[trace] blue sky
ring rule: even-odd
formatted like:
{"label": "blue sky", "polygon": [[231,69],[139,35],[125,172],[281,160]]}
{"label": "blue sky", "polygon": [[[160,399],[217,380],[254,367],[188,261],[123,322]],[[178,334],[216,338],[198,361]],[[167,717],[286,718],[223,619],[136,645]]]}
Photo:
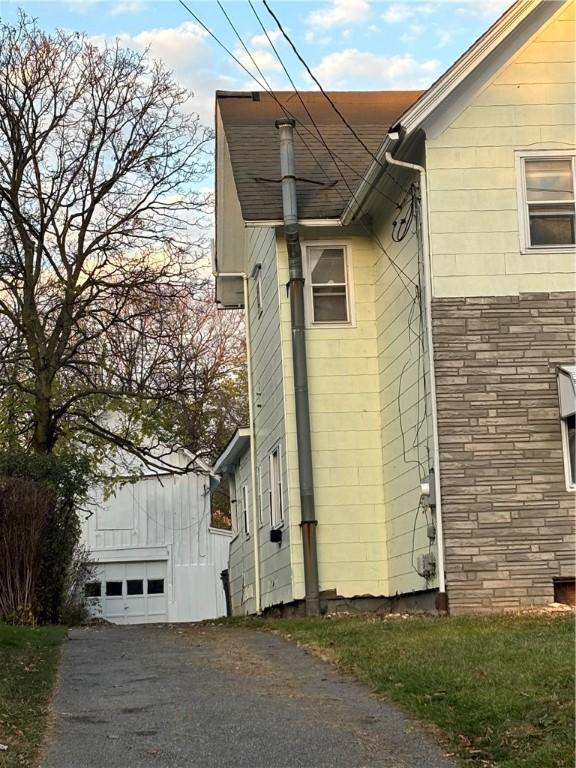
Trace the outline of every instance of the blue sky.
{"label": "blue sky", "polygon": [[[503,12],[512,0],[461,0],[390,2],[370,0],[326,0],[319,2],[304,0],[270,0],[271,5],[301,52],[325,88],[336,90],[382,90],[426,87],[443,71]],[[191,105],[208,124],[212,118],[214,89],[252,90],[258,87],[193,21],[182,6],[171,0],[69,0],[63,2],[0,0],[0,15],[4,21],[15,20],[19,7],[37,18],[40,26],[48,30],[58,27],[80,31],[98,39],[119,37],[125,45],[139,49],[149,47],[151,56],[163,59],[179,80],[195,94]],[[288,83],[263,34],[247,0],[234,0],[223,4],[275,90],[288,87]],[[254,69],[214,0],[189,0],[190,7],[250,69]],[[297,85],[303,89],[313,88],[312,82],[279,36],[275,23],[259,0],[253,0],[261,19],[272,35]]]}

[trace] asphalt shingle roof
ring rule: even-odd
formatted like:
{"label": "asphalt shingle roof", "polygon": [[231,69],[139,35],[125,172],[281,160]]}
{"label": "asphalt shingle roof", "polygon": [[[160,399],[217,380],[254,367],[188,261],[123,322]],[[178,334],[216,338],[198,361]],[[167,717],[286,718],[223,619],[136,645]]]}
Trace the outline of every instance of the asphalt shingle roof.
{"label": "asphalt shingle roof", "polygon": [[[342,213],[351,197],[349,189],[355,190],[373,159],[352,134],[320,92],[301,92],[302,98],[331,151],[340,158],[334,161],[322,143],[297,94],[293,92],[278,92],[274,95],[297,121],[295,136],[295,155],[299,217],[303,219],[336,218]],[[233,172],[244,221],[282,220],[282,203],[280,177],[279,135],[274,122],[285,115],[280,105],[267,92],[217,92],[217,102],[230,152]],[[422,91],[384,91],[380,92],[331,92],[330,97],[371,151],[376,153],[388,130],[404,112],[421,95]]]}

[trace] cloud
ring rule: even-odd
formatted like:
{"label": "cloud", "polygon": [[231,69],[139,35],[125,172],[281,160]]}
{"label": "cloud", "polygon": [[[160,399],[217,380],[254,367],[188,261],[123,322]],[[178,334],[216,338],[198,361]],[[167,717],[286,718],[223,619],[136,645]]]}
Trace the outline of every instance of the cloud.
{"label": "cloud", "polygon": [[[193,95],[189,103],[189,109],[198,113],[203,123],[212,126],[214,109],[214,90],[236,90],[239,86],[238,72],[230,70],[226,60],[224,72],[218,71],[216,58],[209,44],[207,33],[194,22],[188,21],[176,27],[155,28],[143,31],[135,35],[124,33],[117,35],[120,45],[139,51],[149,50],[149,58],[161,60],[183,86],[190,90]],[[103,42],[101,38],[94,41]]]}
{"label": "cloud", "polygon": [[441,68],[440,62],[433,60],[419,61],[409,54],[392,56],[384,56],[352,49],[329,54],[314,68],[314,72],[324,87],[335,89],[357,89],[360,81],[363,89],[378,88],[420,88],[428,86],[439,72]]}
{"label": "cloud", "polygon": [[328,29],[337,26],[362,22],[368,20],[370,16],[371,7],[367,0],[331,0],[329,4],[318,10],[312,11],[306,18],[306,22],[312,26],[324,29]]}
{"label": "cloud", "polygon": [[270,38],[275,47],[282,37],[282,33],[278,30],[267,30],[268,37],[264,34],[257,35],[253,36],[250,40],[250,47],[271,47],[268,38]]}
{"label": "cloud", "polygon": [[413,24],[408,27],[408,31],[403,33],[400,38],[401,42],[406,43],[411,43],[418,39],[426,29],[424,25]]}
{"label": "cloud", "polygon": [[512,4],[512,0],[482,0],[482,2],[478,2],[471,0],[464,5],[457,7],[456,12],[460,15],[478,17],[482,19],[495,19],[503,13]]}
{"label": "cloud", "polygon": [[[252,57],[262,71],[266,74],[268,70],[277,71],[281,69],[281,64],[272,50],[249,50]],[[243,48],[240,47],[233,50],[235,56],[249,71],[253,72],[256,77],[261,78],[252,60]]]}
{"label": "cloud", "polygon": [[114,4],[109,11],[109,15],[114,16],[136,13],[140,13],[145,8],[145,4],[139,0],[123,0],[125,1]]}
{"label": "cloud", "polygon": [[381,18],[386,22],[391,24],[401,23],[417,16],[429,15],[435,12],[438,7],[438,3],[426,3],[422,4],[402,3],[394,3],[383,13]]}

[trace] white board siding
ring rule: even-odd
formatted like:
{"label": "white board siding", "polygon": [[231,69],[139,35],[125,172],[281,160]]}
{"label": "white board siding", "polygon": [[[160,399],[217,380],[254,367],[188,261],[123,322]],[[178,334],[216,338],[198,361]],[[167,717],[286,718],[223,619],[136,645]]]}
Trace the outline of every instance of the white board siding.
{"label": "white board siding", "polygon": [[[101,493],[95,492],[91,508],[92,513],[82,524],[82,539],[91,552],[94,560],[103,563],[121,563],[165,561],[167,586],[167,615],[169,621],[193,621],[225,615],[226,609],[220,574],[228,565],[230,533],[210,529],[210,502],[208,492],[208,478],[202,474],[190,473],[185,475],[150,476],[124,486],[108,500],[104,500]],[[126,513],[126,509],[132,509],[131,515]]]}

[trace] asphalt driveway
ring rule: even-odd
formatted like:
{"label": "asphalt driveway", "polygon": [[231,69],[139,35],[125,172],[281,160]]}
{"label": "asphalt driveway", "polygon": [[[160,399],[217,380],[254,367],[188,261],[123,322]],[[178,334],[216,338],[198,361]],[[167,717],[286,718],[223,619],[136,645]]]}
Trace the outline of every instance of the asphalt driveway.
{"label": "asphalt driveway", "polygon": [[395,707],[384,703],[357,682],[338,673],[335,668],[271,633],[224,626],[141,626],[137,627],[94,627],[73,630],[65,647],[63,665],[55,705],[55,720],[43,768],[294,768],[454,768],[454,765],[423,729]]}

